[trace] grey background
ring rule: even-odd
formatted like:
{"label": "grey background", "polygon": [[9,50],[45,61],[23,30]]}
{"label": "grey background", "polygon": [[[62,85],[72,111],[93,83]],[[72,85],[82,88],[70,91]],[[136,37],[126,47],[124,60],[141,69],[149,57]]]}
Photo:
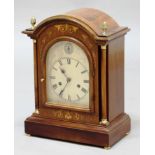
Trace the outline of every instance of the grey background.
{"label": "grey background", "polygon": [[[15,155],[36,155],[50,155],[52,154],[57,155],[61,154],[72,155],[70,154],[79,155],[83,155],[87,154],[92,155],[102,155],[100,154],[111,155],[115,154],[122,155],[126,154],[139,155],[139,0],[84,0],[39,0],[27,0],[23,1],[19,0],[15,0],[15,68]],[[96,8],[101,10],[107,13],[115,19],[120,25],[124,26],[128,26],[131,30],[126,36],[125,59],[125,111],[131,116],[132,124],[132,128],[131,133],[114,146],[112,149],[107,151],[101,148],[88,146],[65,142],[34,137],[27,137],[24,133],[24,125],[23,123],[26,117],[30,116],[34,109],[34,97],[33,64],[33,56],[32,41],[26,36],[20,33],[23,29],[30,27],[30,19],[32,16],[36,17],[38,22],[42,21],[45,18],[68,11],[74,9],[79,8],[83,8],[85,7]]]}

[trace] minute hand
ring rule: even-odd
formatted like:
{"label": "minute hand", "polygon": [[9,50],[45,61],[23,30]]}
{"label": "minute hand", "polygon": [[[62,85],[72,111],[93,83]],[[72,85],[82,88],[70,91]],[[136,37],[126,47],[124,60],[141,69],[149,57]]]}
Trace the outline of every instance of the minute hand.
{"label": "minute hand", "polygon": [[66,87],[71,80],[71,79],[67,77],[67,82],[62,90],[61,89],[60,95],[63,93]]}

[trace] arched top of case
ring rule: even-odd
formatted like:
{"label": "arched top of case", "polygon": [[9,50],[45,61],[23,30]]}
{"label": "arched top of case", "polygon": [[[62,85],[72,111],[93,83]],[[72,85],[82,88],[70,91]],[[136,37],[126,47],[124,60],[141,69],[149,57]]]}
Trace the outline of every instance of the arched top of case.
{"label": "arched top of case", "polygon": [[[36,26],[33,32],[29,32],[29,36],[31,33],[33,37],[34,33],[35,34],[46,25],[55,21],[59,21],[64,20],[71,21],[82,26],[84,28],[95,37],[108,37],[116,34],[120,32],[121,32],[124,34],[130,30],[126,27],[122,27],[111,17],[105,13],[96,9],[88,8],[82,8],[80,9],[74,10],[61,15],[53,16],[48,18],[44,20]],[[104,23],[102,22],[106,22],[108,27],[106,31],[106,35],[103,34],[103,30],[100,26]]]}
{"label": "arched top of case", "polygon": [[101,26],[103,22],[107,22],[108,30],[107,28],[107,33],[114,30],[115,28],[115,30],[120,28],[120,27],[116,21],[111,17],[107,14],[99,10],[90,8],[81,8],[83,9],[79,9],[71,11],[67,13],[66,14],[78,19],[79,20],[89,26],[90,26],[91,29],[95,31],[95,33],[99,36],[103,36],[103,29],[102,31]]}

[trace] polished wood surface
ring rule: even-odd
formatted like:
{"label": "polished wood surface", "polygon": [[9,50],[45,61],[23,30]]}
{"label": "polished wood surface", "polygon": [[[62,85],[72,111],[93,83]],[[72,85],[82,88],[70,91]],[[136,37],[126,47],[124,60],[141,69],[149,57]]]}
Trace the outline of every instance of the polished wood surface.
{"label": "polished wood surface", "polygon": [[107,35],[110,35],[115,32],[120,31],[125,28],[124,27],[120,27],[114,19],[107,14],[102,11],[96,10],[98,9],[86,8],[81,8],[83,9],[79,9],[71,11],[65,14],[68,15],[83,22],[93,29],[98,36],[103,36],[102,34],[103,32],[101,28],[101,26],[103,22],[107,22],[108,24],[108,30]]}
{"label": "polished wood surface", "polygon": [[[44,20],[37,25],[34,30],[30,29],[26,29],[26,30],[22,32],[33,38],[37,38],[37,35],[39,35],[39,31],[47,28],[45,27],[53,22],[66,21],[64,22],[69,21],[74,23],[86,31],[96,39],[96,41],[101,42],[114,39],[125,34],[129,31],[129,28],[127,27],[119,26],[115,20],[111,17],[105,13],[101,11],[95,9],[89,8],[81,8],[83,9],[79,9],[71,11],[61,15],[58,15],[50,17]],[[106,36],[103,36],[103,31],[101,28],[101,26],[103,22],[107,22],[108,26]]]}
{"label": "polished wood surface", "polygon": [[[52,23],[54,24],[49,26],[47,25],[46,29],[38,36],[37,40],[38,58],[37,56],[38,61],[38,65],[39,97],[39,110],[40,114],[39,115],[46,118],[57,119],[65,120],[69,121],[73,121],[89,123],[94,123],[98,124],[99,120],[99,116],[98,93],[98,47],[95,43],[92,37],[90,36],[82,29],[70,22],[65,22],[61,22]],[[87,56],[89,61],[90,71],[90,109],[87,110],[83,109],[67,107],[58,106],[52,105],[50,106],[46,104],[47,100],[46,93],[46,56],[49,48],[55,43],[62,40],[66,40],[71,41],[75,43],[82,48],[83,48]],[[40,81],[43,77],[44,81],[40,83]],[[76,30],[76,32],[73,31]]]}
{"label": "polished wood surface", "polygon": [[122,114],[113,121],[112,121],[110,126],[106,127],[106,128],[100,125],[96,126],[97,125],[85,124],[86,125],[70,122],[56,121],[48,119],[36,117],[29,117],[25,122],[25,131],[27,134],[31,134],[33,136],[38,136],[63,140],[80,143],[93,145],[103,147],[108,147],[113,145],[122,138],[129,132],[130,128],[130,119],[128,115],[126,114]]}
{"label": "polished wood surface", "polygon": [[[130,30],[126,27],[121,27],[108,15],[100,11],[93,9],[79,9],[65,14],[51,17],[46,19],[35,27],[35,29],[27,29],[22,33],[26,34],[33,39],[34,45],[34,68],[35,90],[35,106],[36,110],[31,117],[27,118],[25,122],[25,132],[31,135],[64,140],[82,143],[104,147],[108,147],[111,146],[123,137],[124,137],[126,133],[130,131],[130,118],[124,111],[124,35]],[[89,61],[90,71],[90,105],[89,109],[80,109],[69,107],[52,106],[47,104],[46,89],[46,57],[48,49],[55,43],[61,40],[68,40],[73,42],[84,49]],[[106,36],[101,35],[103,31],[100,26],[103,21],[108,22],[108,30]],[[101,123],[102,119],[106,119],[110,124],[107,126]]]}
{"label": "polished wood surface", "polygon": [[108,64],[108,71],[107,75],[108,79],[108,89],[107,87],[108,95],[108,118],[110,122],[112,120],[119,115],[124,112],[124,37],[120,37],[112,41],[108,44],[108,56],[107,60]]}
{"label": "polished wood surface", "polygon": [[37,47],[35,39],[33,42],[34,57],[34,83],[35,97],[35,109],[38,109],[39,107],[39,101],[38,86],[38,70],[37,55]]}

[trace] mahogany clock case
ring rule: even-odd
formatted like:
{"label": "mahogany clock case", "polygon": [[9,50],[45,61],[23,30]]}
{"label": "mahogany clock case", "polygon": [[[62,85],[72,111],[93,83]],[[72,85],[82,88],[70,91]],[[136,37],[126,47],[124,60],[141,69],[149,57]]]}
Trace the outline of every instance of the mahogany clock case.
{"label": "mahogany clock case", "polygon": [[[51,17],[46,19],[35,27],[34,29],[27,29],[22,33],[26,34],[33,39],[34,53],[35,102],[35,112],[25,120],[25,132],[31,135],[57,139],[105,147],[110,147],[127,134],[130,130],[130,118],[124,111],[124,35],[130,30],[126,27],[121,27],[108,15],[98,10],[92,9],[78,9],[65,14]],[[90,79],[90,105],[88,109],[76,108],[54,105],[47,105],[46,84],[46,57],[48,49],[55,43],[62,40],[67,40],[75,43],[84,49],[89,61],[90,71],[89,75]],[[107,22],[108,28],[103,30],[101,27],[103,22]]]}

